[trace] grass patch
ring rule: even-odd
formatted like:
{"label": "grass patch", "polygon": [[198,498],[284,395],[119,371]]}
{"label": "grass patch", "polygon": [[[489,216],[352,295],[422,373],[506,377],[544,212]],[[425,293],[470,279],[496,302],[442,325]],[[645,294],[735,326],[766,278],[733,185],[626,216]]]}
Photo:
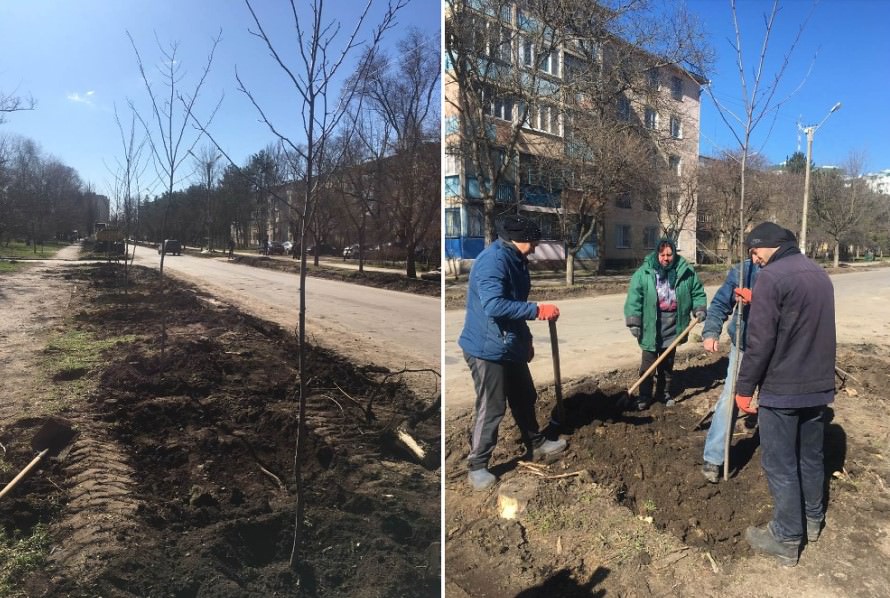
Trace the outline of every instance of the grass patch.
{"label": "grass patch", "polygon": [[5,261],[0,261],[0,274],[9,273],[15,272],[23,269],[27,265],[22,262],[14,261],[7,261],[3,260]]}
{"label": "grass patch", "polygon": [[50,539],[46,529],[43,525],[38,525],[33,528],[29,536],[21,538],[9,537],[0,527],[0,597],[13,597],[26,596],[23,592],[17,589],[16,584],[26,575],[30,572],[39,569],[45,564],[50,544]]}
{"label": "grass patch", "polygon": [[45,360],[44,365],[47,376],[51,381],[56,395],[51,403],[51,411],[56,411],[66,406],[70,397],[83,396],[95,387],[96,381],[94,374],[95,366],[106,361],[103,357],[104,353],[120,344],[132,343],[138,338],[134,335],[119,336],[99,339],[90,333],[81,330],[69,329],[59,336],[52,338],[44,350]]}
{"label": "grass patch", "polygon": [[54,242],[44,244],[37,244],[36,246],[26,245],[25,243],[16,241],[11,241],[0,246],[0,256],[11,258],[20,258],[43,259],[52,257],[63,247],[68,245],[60,243]]}

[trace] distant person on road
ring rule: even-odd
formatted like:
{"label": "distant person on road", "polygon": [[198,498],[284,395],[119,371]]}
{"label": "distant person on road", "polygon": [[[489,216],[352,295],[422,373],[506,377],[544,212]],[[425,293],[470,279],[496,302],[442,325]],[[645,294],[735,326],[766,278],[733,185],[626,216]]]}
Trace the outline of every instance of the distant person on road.
{"label": "distant person on road", "polygon": [[[658,243],[654,252],[648,255],[632,276],[624,307],[625,323],[631,333],[637,340],[642,352],[641,366],[639,372],[641,376],[664,352],[673,341],[678,333],[686,329],[692,316],[701,321],[705,320],[707,299],[701,282],[691,265],[682,257],[677,254],[675,242],[664,237]],[[656,400],[673,407],[676,390],[673,383],[674,351],[661,362],[653,376],[649,376],[640,384],[636,408],[641,411],[646,409]],[[653,383],[656,387],[653,397]]]}
{"label": "distant person on road", "polygon": [[[805,538],[810,544],[819,538],[824,522],[824,433],[826,406],[834,400],[836,345],[835,311],[833,285],[824,270],[800,252],[793,233],[771,222],[764,222],[753,229],[745,240],[754,261],[762,267],[753,290],[745,297],[751,304],[748,322],[746,351],[740,366],[735,399],[741,411],[758,414],[762,465],[774,503],[772,519],[765,527],[748,527],[744,537],[755,551],[775,556],[784,566],[795,566],[798,561],[800,547]],[[759,386],[758,406],[753,405],[753,395]]]}
{"label": "distant person on road", "polygon": [[560,314],[556,305],[527,302],[531,284],[527,256],[533,253],[541,237],[540,229],[532,220],[519,216],[507,216],[498,225],[499,238],[482,251],[476,259],[469,277],[466,318],[459,342],[472,375],[476,392],[475,408],[468,460],[468,481],[475,490],[484,490],[495,484],[496,478],[487,468],[496,445],[499,426],[509,405],[521,436],[535,458],[554,456],[564,451],[567,443],[564,439],[548,439],[540,431],[535,412],[537,395],[528,365],[534,355],[532,336],[526,320],[556,320]]}
{"label": "distant person on road", "polygon": [[[732,387],[732,378],[740,352],[743,354],[745,349],[746,327],[749,311],[749,307],[745,300],[737,295],[736,291],[739,287],[739,264],[730,268],[723,283],[712,299],[707,311],[702,333],[704,351],[711,352],[719,352],[719,342],[724,322],[731,317],[740,303],[741,312],[730,319],[728,330],[730,341],[730,349],[726,376],[723,389],[714,407],[710,426],[705,440],[702,473],[708,482],[718,483],[724,459],[725,444],[726,436],[729,430],[731,418],[727,418],[727,403],[733,402]],[[761,268],[750,259],[743,261],[743,289],[752,289]],[[741,349],[736,347],[737,322],[741,322]]]}
{"label": "distant person on road", "polygon": [[228,257],[229,259],[233,259],[234,250],[235,248],[235,244],[233,240],[229,239],[227,247],[228,251]]}

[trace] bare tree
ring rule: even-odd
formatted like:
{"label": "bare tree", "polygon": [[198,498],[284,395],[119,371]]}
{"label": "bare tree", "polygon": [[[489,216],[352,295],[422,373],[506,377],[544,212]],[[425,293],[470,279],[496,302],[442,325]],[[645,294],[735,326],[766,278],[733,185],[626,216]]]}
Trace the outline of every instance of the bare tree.
{"label": "bare tree", "polygon": [[[361,92],[377,115],[393,133],[389,150],[389,183],[386,198],[395,227],[397,240],[403,245],[406,253],[406,276],[416,279],[416,250],[432,226],[438,230],[441,198],[438,158],[441,152],[439,137],[439,44],[437,38],[430,39],[415,28],[398,45],[399,58],[395,65],[388,57],[381,55],[371,63],[365,78],[358,80]],[[429,170],[430,165],[435,166],[434,171]]]}
{"label": "bare tree", "polygon": [[[143,117],[132,100],[128,103],[145,130],[154,165],[159,179],[163,181],[165,192],[170,199],[176,185],[186,178],[181,173],[181,167],[201,138],[201,133],[193,134],[188,125],[195,116],[197,104],[213,62],[213,57],[221,37],[221,33],[212,40],[209,54],[196,82],[190,90],[184,90],[182,84],[185,74],[178,54],[179,44],[173,41],[165,47],[156,39],[162,60],[158,68],[161,84],[153,84],[154,78],[149,76],[134,39],[127,31],[144,86],[150,100],[149,114]],[[163,242],[166,225],[166,216],[161,231],[160,273],[162,277],[166,251]],[[208,127],[221,102],[221,98],[204,121]]]}
{"label": "bare tree", "polygon": [[[466,163],[468,175],[475,178],[483,211],[483,226],[486,244],[495,239],[495,219],[499,211],[513,211],[518,200],[514,193],[519,149],[525,140],[523,127],[534,120],[534,127],[549,131],[558,126],[559,89],[548,76],[556,67],[556,52],[563,40],[564,31],[557,27],[566,8],[563,3],[544,0],[529,0],[522,5],[534,17],[526,23],[513,26],[513,0],[446,0],[445,48],[446,64],[457,83],[457,94],[447,96],[447,102],[459,115],[456,132],[446,131],[446,152],[458,156]],[[529,68],[510,68],[515,64]]]}
{"label": "bare tree", "polygon": [[[178,43],[172,41],[166,48],[156,39],[163,63],[158,68],[161,84],[153,84],[155,78],[148,75],[142,58],[131,34],[127,32],[144,86],[150,101],[149,114],[144,116],[139,113],[133,100],[128,100],[129,106],[144,128],[157,176],[164,186],[167,198],[160,229],[160,257],[159,270],[163,290],[164,286],[164,265],[166,250],[167,219],[173,199],[174,187],[185,178],[181,174],[182,166],[201,137],[200,133],[194,134],[187,126],[195,114],[199,97],[211,68],[214,54],[222,33],[212,40],[210,51],[197,81],[190,90],[183,90],[184,71],[178,53]],[[160,352],[163,360],[166,344],[166,312],[162,312]],[[220,97],[207,122],[211,121],[222,100]]]}
{"label": "bare tree", "polygon": [[[302,17],[294,0],[290,1],[290,10],[297,37],[297,57],[291,57],[282,53],[263,25],[250,0],[244,0],[257,30],[251,31],[265,46],[289,83],[295,100],[295,108],[303,118],[297,132],[305,140],[303,145],[296,141],[297,131],[289,131],[288,124],[273,122],[262,107],[261,101],[236,73],[239,88],[250,100],[269,129],[294,156],[299,158],[304,171],[302,212],[300,216],[300,246],[305,248],[306,233],[321,187],[330,173],[322,170],[330,143],[356,92],[355,78],[337,93],[336,86],[349,57],[363,50],[362,65],[357,70],[363,77],[375,54],[371,49],[377,48],[385,32],[395,24],[396,13],[405,5],[403,1],[390,2],[383,17],[364,44],[360,41],[360,32],[368,19],[371,0],[359,11],[353,28],[342,37],[338,35],[341,25],[337,20],[329,21],[323,10],[324,0],[314,0],[308,5],[309,19]],[[305,505],[301,464],[305,450],[307,383],[305,328],[306,306],[306,253],[302,250],[300,264],[299,314],[298,324],[299,356],[298,432],[294,460],[294,474],[296,489],[295,532],[290,562],[292,567],[297,565]]]}
{"label": "bare tree", "polygon": [[[740,158],[737,153],[725,152],[721,158],[708,160],[698,171],[697,196],[697,212],[700,224],[700,237],[711,242],[706,246],[715,258],[720,257],[728,267],[737,256],[742,232],[757,221],[769,217],[778,202],[771,201],[768,185],[779,176],[785,181],[784,175],[777,175],[768,171],[769,166],[761,155],[749,156],[746,167],[747,172],[746,211],[740,214],[739,200],[741,181]],[[739,219],[745,222],[740,232]],[[787,204],[786,194],[780,204]]]}
{"label": "bare tree", "polygon": [[861,177],[863,164],[865,163],[864,154],[855,152],[849,155],[844,166],[844,171],[821,169],[814,172],[812,195],[812,207],[822,229],[833,243],[833,266],[838,268],[841,252],[841,245],[845,238],[853,236],[863,218],[868,214],[873,213],[877,202],[873,192],[868,188]]}
{"label": "bare tree", "polygon": [[213,252],[213,238],[214,222],[213,189],[216,181],[219,176],[218,160],[222,157],[214,145],[205,145],[198,153],[190,150],[195,162],[196,170],[200,175],[205,194],[205,204],[203,212],[203,227],[208,251]]}
{"label": "bare tree", "polygon": [[[548,195],[540,206],[557,216],[566,248],[566,281],[574,283],[574,258],[594,235],[602,240],[606,206],[621,195],[653,196],[654,167],[667,164],[672,141],[667,128],[655,126],[655,114],[661,113],[670,100],[658,80],[660,72],[675,72],[688,79],[687,68],[701,73],[712,60],[700,26],[681,6],[669,17],[655,17],[650,1],[604,5],[583,0],[535,1],[521,3],[514,12],[512,2],[452,0],[446,26],[447,64],[457,83],[457,94],[449,94],[450,107],[459,114],[459,132],[446,138],[448,152],[462,157],[468,177],[476,181],[484,208],[486,241],[492,241],[495,211],[515,210],[527,188],[533,194],[536,187]],[[647,114],[645,120],[634,115]]]}
{"label": "bare tree", "polygon": [[13,112],[34,110],[36,107],[36,102],[33,97],[23,97],[19,95],[15,91],[11,92],[4,92],[0,89],[0,125],[6,121],[6,115]]}
{"label": "bare tree", "polygon": [[[765,123],[772,127],[780,108],[803,83],[785,97],[780,96],[780,87],[794,50],[799,42],[809,16],[804,19],[789,47],[773,73],[767,73],[771,61],[768,61],[770,40],[780,9],[779,0],[774,0],[769,11],[764,17],[764,31],[758,57],[750,74],[746,68],[742,40],[742,33],[737,14],[736,0],[729,0],[736,38],[731,44],[736,56],[736,64],[740,81],[743,106],[742,114],[737,115],[718,99],[709,85],[706,89],[716,106],[720,117],[727,126],[738,144],[740,173],[739,192],[739,231],[737,239],[741,240],[745,230],[747,162],[752,153],[752,143],[755,129]],[[724,457],[724,479],[728,480],[730,468],[729,451],[731,436],[727,434]],[[740,241],[738,246],[739,264],[739,281],[744,281],[744,248]],[[733,402],[727,402],[727,413],[714,416],[724,417],[731,428],[735,411]],[[730,382],[730,396],[734,395],[739,363],[738,360]],[[737,326],[736,346],[741,347],[742,326]]]}
{"label": "bare tree", "polygon": [[[140,195],[138,182],[140,175],[144,174],[148,164],[143,153],[147,142],[146,135],[137,136],[137,118],[134,112],[130,111],[130,121],[126,131],[115,104],[114,109],[114,116],[120,137],[121,147],[121,153],[116,159],[116,170],[112,173],[115,178],[120,215],[123,221],[123,230],[126,242],[125,247],[126,255],[129,255],[129,241],[136,236],[136,227]],[[124,270],[127,281],[129,276],[129,263]],[[135,258],[135,244],[134,246],[133,258]]]}

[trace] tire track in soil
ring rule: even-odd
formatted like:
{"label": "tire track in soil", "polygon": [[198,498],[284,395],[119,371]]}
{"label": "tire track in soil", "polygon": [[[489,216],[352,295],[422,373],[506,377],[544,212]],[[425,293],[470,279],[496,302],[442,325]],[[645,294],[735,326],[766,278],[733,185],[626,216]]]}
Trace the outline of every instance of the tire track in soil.
{"label": "tire track in soil", "polygon": [[78,422],[79,433],[64,459],[63,469],[68,500],[60,520],[51,526],[51,535],[60,539],[57,547],[50,555],[50,563],[65,570],[87,572],[92,576],[101,574],[103,562],[113,555],[119,553],[131,537],[145,534],[145,530],[139,530],[136,516],[141,504],[136,495],[137,484],[134,477],[134,471],[126,458],[124,449],[111,437],[101,424],[94,422]]}

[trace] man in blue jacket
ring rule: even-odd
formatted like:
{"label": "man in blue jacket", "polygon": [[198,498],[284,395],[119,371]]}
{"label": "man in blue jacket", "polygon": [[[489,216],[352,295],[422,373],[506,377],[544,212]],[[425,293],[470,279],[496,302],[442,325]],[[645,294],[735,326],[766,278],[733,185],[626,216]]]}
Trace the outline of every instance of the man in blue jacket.
{"label": "man in blue jacket", "polygon": [[[816,542],[824,522],[824,424],[826,405],[833,402],[836,350],[835,311],[833,285],[824,270],[799,252],[793,234],[770,221],[754,227],[746,239],[753,261],[763,267],[749,299],[751,304],[747,333],[747,347],[738,375],[736,403],[746,413],[758,413],[763,468],[774,503],[772,520],[764,527],[748,527],[745,538],[755,551],[775,556],[785,566],[796,566],[802,541]],[[752,405],[755,387],[760,388],[758,405]]]}
{"label": "man in blue jacket", "polygon": [[[728,328],[728,333],[730,340],[730,351],[726,377],[722,391],[714,407],[712,420],[705,440],[702,473],[709,483],[718,483],[723,462],[726,436],[731,425],[731,416],[727,418],[727,404],[732,402],[731,382],[739,352],[736,344],[737,322],[741,322],[741,353],[745,351],[745,328],[749,313],[749,308],[742,299],[741,314],[731,319]],[[703,348],[708,352],[718,352],[723,323],[734,313],[739,297],[734,293],[738,287],[739,268],[738,264],[730,269],[723,283],[714,296],[708,308],[702,332]],[[743,262],[744,289],[751,289],[755,283],[760,267],[748,259]]]}
{"label": "man in blue jacket", "polygon": [[528,365],[534,354],[532,339],[526,320],[556,320],[560,313],[555,305],[527,302],[531,284],[527,258],[534,250],[541,237],[540,229],[532,220],[519,216],[506,216],[499,224],[499,238],[482,251],[476,259],[469,278],[466,319],[459,341],[473,378],[476,392],[475,413],[470,442],[471,448],[468,458],[468,479],[474,490],[484,490],[495,484],[496,478],[487,468],[496,445],[499,426],[509,405],[524,442],[530,446],[536,458],[559,454],[567,448],[565,439],[549,440],[540,432],[535,412],[536,392]]}

